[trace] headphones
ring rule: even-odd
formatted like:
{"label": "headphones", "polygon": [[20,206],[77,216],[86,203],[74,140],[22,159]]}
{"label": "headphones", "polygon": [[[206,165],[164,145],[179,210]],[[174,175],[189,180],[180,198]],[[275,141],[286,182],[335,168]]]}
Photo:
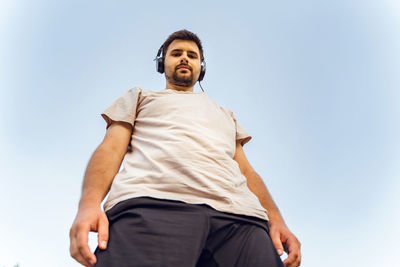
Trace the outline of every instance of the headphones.
{"label": "headphones", "polygon": [[[160,73],[164,73],[164,59],[165,61],[164,55],[161,55],[163,51],[163,44],[158,51],[156,58],[154,59],[156,62],[156,70]],[[205,75],[206,69],[206,63],[203,58],[201,65],[201,69],[200,74],[198,80],[199,82],[202,81]]]}

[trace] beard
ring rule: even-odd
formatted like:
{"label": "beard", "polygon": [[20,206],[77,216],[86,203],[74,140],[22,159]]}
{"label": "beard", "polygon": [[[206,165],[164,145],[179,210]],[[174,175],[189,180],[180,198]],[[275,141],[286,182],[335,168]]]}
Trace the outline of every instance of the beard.
{"label": "beard", "polygon": [[193,74],[191,70],[189,75],[178,73],[178,70],[176,70],[173,74],[172,78],[170,82],[175,85],[187,87],[189,87],[193,85]]}

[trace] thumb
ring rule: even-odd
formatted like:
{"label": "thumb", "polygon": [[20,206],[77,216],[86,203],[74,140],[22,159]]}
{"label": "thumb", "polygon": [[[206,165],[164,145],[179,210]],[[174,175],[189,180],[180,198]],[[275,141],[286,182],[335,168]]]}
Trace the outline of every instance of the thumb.
{"label": "thumb", "polygon": [[104,215],[100,217],[98,223],[98,245],[100,249],[106,249],[109,235],[109,223],[107,217]]}
{"label": "thumb", "polygon": [[280,235],[279,231],[271,231],[270,234],[272,242],[275,248],[276,249],[279,256],[282,256],[283,252],[283,246],[280,237]]}

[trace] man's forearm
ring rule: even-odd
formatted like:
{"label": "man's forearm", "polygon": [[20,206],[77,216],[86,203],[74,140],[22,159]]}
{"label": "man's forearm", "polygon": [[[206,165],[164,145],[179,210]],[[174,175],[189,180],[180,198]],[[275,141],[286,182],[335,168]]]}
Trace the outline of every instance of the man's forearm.
{"label": "man's forearm", "polygon": [[82,194],[80,202],[79,207],[96,205],[100,205],[109,190],[114,177],[118,171],[121,164],[122,159],[110,148],[100,145],[93,154],[87,166],[82,187]]}
{"label": "man's forearm", "polygon": [[244,174],[247,179],[247,185],[250,190],[257,196],[261,204],[268,212],[268,216],[271,222],[275,222],[279,221],[284,224],[284,221],[277,206],[273,200],[269,192],[261,178],[255,171],[250,170],[245,172]]}
{"label": "man's forearm", "polygon": [[278,209],[265,185],[262,180],[260,176],[253,170],[245,172],[245,175],[247,179],[247,184],[250,190],[259,198],[260,202],[264,208],[268,211],[269,223],[270,228],[269,233],[271,240],[275,247],[279,256],[282,256],[284,250],[288,254],[288,258],[283,261],[285,266],[299,266],[301,261],[300,243],[297,238],[293,234],[287,227]]}

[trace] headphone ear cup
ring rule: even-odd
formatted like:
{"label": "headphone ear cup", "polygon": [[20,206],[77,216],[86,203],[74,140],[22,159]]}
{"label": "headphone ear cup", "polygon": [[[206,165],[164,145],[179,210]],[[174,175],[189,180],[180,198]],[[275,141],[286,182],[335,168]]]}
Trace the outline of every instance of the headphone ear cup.
{"label": "headphone ear cup", "polygon": [[157,71],[162,74],[163,72],[164,74],[164,58],[162,57],[158,58],[157,57],[156,63]]}
{"label": "headphone ear cup", "polygon": [[201,69],[200,74],[198,80],[198,81],[202,81],[205,75],[206,69],[205,61],[204,60],[201,64]]}

